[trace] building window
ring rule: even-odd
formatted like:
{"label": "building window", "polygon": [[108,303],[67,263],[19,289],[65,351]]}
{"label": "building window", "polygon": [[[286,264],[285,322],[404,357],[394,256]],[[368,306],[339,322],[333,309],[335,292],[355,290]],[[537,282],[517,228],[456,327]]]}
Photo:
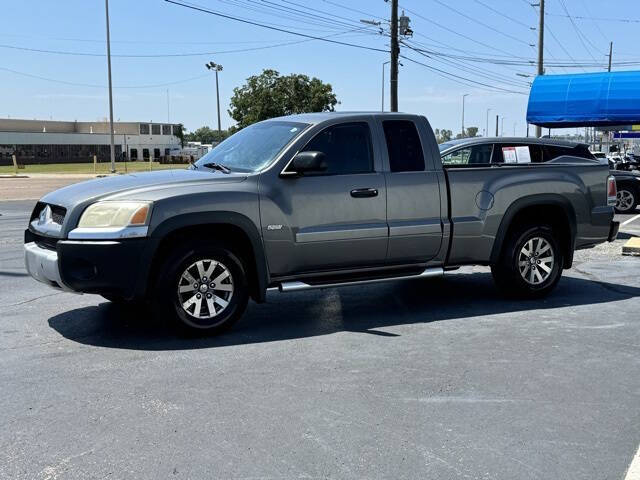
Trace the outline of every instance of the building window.
{"label": "building window", "polygon": [[138,152],[136,148],[131,148],[130,151],[131,160],[137,160],[138,158]]}
{"label": "building window", "polygon": [[162,125],[162,135],[171,135],[171,126],[169,125]]}
{"label": "building window", "polygon": [[164,150],[164,154],[165,156],[169,156],[170,154],[170,150],[169,148],[165,148]]}
{"label": "building window", "polygon": [[154,148],[154,159],[159,159],[160,157],[160,149],[158,148]]}
{"label": "building window", "polygon": [[157,124],[152,124],[151,127],[151,131],[153,135],[160,135],[161,129],[161,125]]}
{"label": "building window", "polygon": [[143,150],[143,157],[144,159],[148,159],[149,157],[149,149],[145,148]]}
{"label": "building window", "polygon": [[148,135],[149,133],[149,125],[147,124],[140,124],[139,126],[139,130],[141,135]]}

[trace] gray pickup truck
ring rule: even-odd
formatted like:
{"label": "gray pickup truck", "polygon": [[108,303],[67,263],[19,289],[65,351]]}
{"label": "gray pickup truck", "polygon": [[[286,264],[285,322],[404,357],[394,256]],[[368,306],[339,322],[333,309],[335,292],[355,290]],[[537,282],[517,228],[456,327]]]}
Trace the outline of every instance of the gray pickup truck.
{"label": "gray pickup truck", "polygon": [[[65,291],[94,293],[116,302],[145,302],[184,327],[216,333],[231,326],[243,314],[249,298],[263,303],[270,288],[285,292],[393,280],[437,276],[464,264],[490,265],[497,284],[506,292],[530,298],[548,294],[556,285],[564,269],[572,266],[573,251],[615,239],[619,225],[612,220],[617,187],[607,168],[593,159],[567,154],[543,162],[524,144],[516,144],[463,150],[464,145],[450,147],[442,158],[432,130],[425,116],[401,114],[355,113],[319,113],[288,116],[253,124],[230,137],[188,169],[115,176],[76,184],[45,195],[36,205],[25,233],[26,268],[35,279]],[[495,149],[499,148],[500,162],[492,161]]]}

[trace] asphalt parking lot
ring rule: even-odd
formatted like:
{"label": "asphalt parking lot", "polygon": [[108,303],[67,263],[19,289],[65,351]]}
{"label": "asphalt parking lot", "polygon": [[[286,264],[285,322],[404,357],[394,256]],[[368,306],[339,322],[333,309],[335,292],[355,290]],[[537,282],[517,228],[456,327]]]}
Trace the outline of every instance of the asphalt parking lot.
{"label": "asphalt parking lot", "polygon": [[441,280],[411,281],[286,294],[270,294],[268,305],[252,305],[235,330],[219,338],[181,338],[143,313],[122,310],[96,296],[59,293],[30,279],[22,266],[22,233],[34,201],[3,201],[0,210],[0,478],[70,479],[105,478],[348,478],[525,479],[623,479],[640,441],[640,258],[620,256],[622,241],[640,231],[640,218],[625,226],[620,241],[577,253],[575,268],[567,272],[553,295],[542,301],[517,302],[499,297],[486,268],[466,268]]}

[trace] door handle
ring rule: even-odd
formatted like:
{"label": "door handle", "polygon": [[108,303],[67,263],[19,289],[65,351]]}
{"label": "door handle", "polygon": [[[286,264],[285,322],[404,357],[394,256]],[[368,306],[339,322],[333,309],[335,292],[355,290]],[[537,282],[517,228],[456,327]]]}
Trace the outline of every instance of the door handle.
{"label": "door handle", "polygon": [[378,195],[378,190],[374,188],[363,188],[359,189],[355,189],[351,190],[350,195],[355,198],[357,198],[374,197]]}

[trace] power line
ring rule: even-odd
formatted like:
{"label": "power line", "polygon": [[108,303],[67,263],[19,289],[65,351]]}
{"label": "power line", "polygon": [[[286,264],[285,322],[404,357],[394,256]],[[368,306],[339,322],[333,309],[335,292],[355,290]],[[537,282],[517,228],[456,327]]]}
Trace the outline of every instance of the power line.
{"label": "power line", "polygon": [[[4,67],[0,67],[0,70],[23,76],[46,81],[54,83],[58,83],[73,86],[78,86],[94,88],[101,88],[106,89],[108,85],[93,84],[74,82],[50,78],[19,71]],[[113,88],[126,89],[142,89],[163,87],[192,81],[209,76],[208,74],[204,74],[179,80],[155,84],[123,86],[113,86]]]}
{"label": "power line", "polygon": [[577,26],[577,25],[571,16],[563,0],[558,0],[568,17],[580,41],[587,52],[593,59],[595,61],[597,61],[583,39],[583,35]]}
{"label": "power line", "polygon": [[517,37],[504,32],[481,21],[476,18],[470,16],[439,0],[431,0],[433,1],[465,18],[478,24],[486,28],[504,36],[513,40],[520,43],[530,46],[529,43]]}
{"label": "power line", "polygon": [[[310,38],[303,40],[297,40],[256,47],[251,47],[236,49],[205,52],[190,52],[159,54],[112,54],[111,57],[128,58],[156,58],[179,57],[193,57],[245,52],[256,51],[308,42],[317,39],[327,40],[330,37],[359,31],[368,27],[362,27],[350,30],[339,33],[329,35],[324,37]],[[82,52],[44,49],[25,47],[5,44],[0,44],[0,48],[2,48],[41,53],[76,56],[101,57],[106,55],[102,53]]]}
{"label": "power line", "polygon": [[334,40],[330,39],[306,34],[285,29],[270,26],[260,23],[236,17],[211,10],[202,7],[173,0],[165,0],[165,2],[170,3],[197,11],[240,22],[264,28],[291,34],[307,38],[324,41],[330,43],[362,49],[387,53],[389,52],[384,49]]}
{"label": "power line", "polygon": [[[507,55],[508,56],[513,56],[512,53],[502,49],[486,43],[480,41],[476,39],[461,33],[455,30],[448,27],[444,26],[433,20],[421,15],[419,13],[401,5],[400,5],[403,9],[421,19],[455,35],[468,40],[472,42],[486,47],[492,50],[498,51]],[[417,35],[421,35],[418,32]]]}
{"label": "power line", "polygon": [[480,0],[473,0],[477,3],[499,15],[515,23],[525,27],[525,28],[530,29],[531,26],[515,18],[511,17],[496,9],[485,3]]}
{"label": "power line", "polygon": [[407,60],[425,67],[436,72],[477,85],[485,87],[495,91],[499,91],[507,93],[511,93],[527,95],[526,92],[512,90],[494,86],[471,79],[458,75],[446,71],[416,60],[410,57],[404,55],[400,55],[400,57]]}
{"label": "power line", "polygon": [[[574,15],[572,16],[574,19],[585,20],[593,20],[614,22],[627,23],[640,23],[640,19],[616,18],[599,17],[585,16]],[[570,15],[564,14],[552,13],[548,13],[545,15],[560,17],[570,17]]]}
{"label": "power line", "polygon": [[356,9],[342,5],[336,2],[329,0],[323,0],[324,2],[338,7],[347,10],[366,15],[366,16],[380,20],[387,21],[388,21],[388,19],[357,9]]}

